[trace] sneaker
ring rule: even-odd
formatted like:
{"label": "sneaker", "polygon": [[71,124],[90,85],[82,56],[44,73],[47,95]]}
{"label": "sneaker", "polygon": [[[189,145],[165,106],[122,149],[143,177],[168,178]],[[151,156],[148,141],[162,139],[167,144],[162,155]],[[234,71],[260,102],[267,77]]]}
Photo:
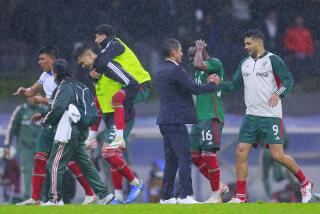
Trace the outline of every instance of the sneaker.
{"label": "sneaker", "polygon": [[301,193],[302,199],[302,203],[306,203],[310,202],[311,198],[312,200],[312,195],[313,183],[310,181],[305,187],[301,187],[300,191]]}
{"label": "sneaker", "polygon": [[188,197],[182,199],[180,198],[177,199],[177,204],[199,204],[201,203],[197,201],[193,198],[195,197],[190,196],[186,196]]}
{"label": "sneaker", "polygon": [[141,179],[140,182],[141,183],[137,186],[133,185],[130,185],[130,191],[128,195],[127,200],[126,199],[125,203],[129,204],[135,201],[141,194],[144,188],[144,184]]}
{"label": "sneaker", "polygon": [[83,202],[82,201],[82,205],[84,205],[95,204],[97,201],[97,199],[95,195],[92,196],[86,195]]}
{"label": "sneaker", "polygon": [[220,196],[220,191],[215,191],[217,192],[213,192],[211,196],[212,197],[210,197],[204,202],[202,203],[222,203],[221,194]]}
{"label": "sneaker", "polygon": [[19,206],[32,205],[40,205],[40,200],[36,200],[32,198],[31,198],[29,199],[28,199],[22,202],[15,204]]}
{"label": "sneaker", "polygon": [[125,149],[126,145],[124,138],[117,136],[113,141],[113,142],[108,145],[107,148],[110,149]]}
{"label": "sneaker", "polygon": [[105,205],[110,203],[115,197],[113,194],[108,194],[105,198],[99,199],[97,203],[99,205]]}
{"label": "sneaker", "polygon": [[175,198],[171,198],[166,200],[160,199],[160,202],[158,203],[163,204],[177,204],[177,199]]}
{"label": "sneaker", "polygon": [[220,190],[220,194],[226,194],[230,191],[229,186],[221,182],[220,183],[219,187],[220,186],[219,192]]}
{"label": "sneaker", "polygon": [[226,203],[246,203],[246,201],[244,200],[239,199],[241,198],[234,197],[229,201]]}
{"label": "sneaker", "polygon": [[62,199],[59,201],[55,202],[50,200],[47,202],[43,204],[40,205],[43,206],[63,206],[64,204],[63,200]]}
{"label": "sneaker", "polygon": [[110,205],[113,205],[124,204],[124,201],[115,199],[113,199],[110,203]]}

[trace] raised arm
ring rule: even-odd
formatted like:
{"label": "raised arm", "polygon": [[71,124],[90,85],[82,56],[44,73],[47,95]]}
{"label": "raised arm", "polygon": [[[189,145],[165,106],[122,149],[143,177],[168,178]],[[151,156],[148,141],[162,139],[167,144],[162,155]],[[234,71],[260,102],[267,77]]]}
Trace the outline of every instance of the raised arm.
{"label": "raised arm", "polygon": [[194,58],[194,67],[199,70],[206,71],[208,71],[208,66],[204,61],[203,56],[203,52],[206,46],[207,46],[205,42],[202,40],[197,40],[196,42],[195,40],[196,46],[196,52]]}
{"label": "raised arm", "polygon": [[39,82],[34,83],[31,87],[28,88],[20,87],[19,87],[15,93],[12,94],[14,95],[23,95],[29,97],[34,96],[36,94],[41,92],[42,86]]}

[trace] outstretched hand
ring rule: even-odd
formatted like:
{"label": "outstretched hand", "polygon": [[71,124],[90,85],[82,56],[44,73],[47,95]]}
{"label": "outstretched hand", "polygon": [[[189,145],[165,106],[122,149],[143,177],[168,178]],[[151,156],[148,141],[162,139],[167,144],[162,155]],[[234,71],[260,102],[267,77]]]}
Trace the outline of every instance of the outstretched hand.
{"label": "outstretched hand", "polygon": [[16,92],[11,95],[24,95],[24,93],[25,93],[27,89],[23,87],[19,87]]}

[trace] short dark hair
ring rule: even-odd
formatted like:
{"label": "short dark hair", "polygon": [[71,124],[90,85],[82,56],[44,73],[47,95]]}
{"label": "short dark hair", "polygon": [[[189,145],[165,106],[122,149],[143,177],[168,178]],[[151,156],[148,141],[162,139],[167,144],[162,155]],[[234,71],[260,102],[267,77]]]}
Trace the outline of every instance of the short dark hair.
{"label": "short dark hair", "polygon": [[59,56],[59,52],[58,48],[57,48],[53,46],[44,46],[46,47],[42,47],[38,52],[38,55],[43,54],[47,54],[55,58],[58,58]]}
{"label": "short dark hair", "polygon": [[115,32],[114,28],[110,25],[106,24],[101,24],[103,25],[98,25],[100,26],[96,27],[95,32],[95,34],[104,34],[108,36],[109,37],[113,37],[115,36]]}
{"label": "short dark hair", "polygon": [[73,57],[75,61],[77,61],[79,57],[83,55],[86,51],[92,49],[88,46],[86,45],[82,45],[77,48],[76,49],[73,54]]}
{"label": "short dark hair", "polygon": [[169,57],[171,53],[172,50],[176,50],[177,49],[181,46],[180,42],[176,39],[172,38],[168,38],[164,40],[162,50],[163,54],[165,57]]}
{"label": "short dark hair", "polygon": [[250,29],[244,34],[244,38],[251,37],[254,39],[260,39],[264,42],[265,41],[265,37],[263,33],[263,32],[258,29]]}
{"label": "short dark hair", "polygon": [[71,78],[72,74],[71,69],[70,71],[70,66],[67,60],[63,59],[58,59],[54,62],[53,67],[53,72],[57,74],[57,75],[56,79],[59,84],[62,80],[69,78]]}

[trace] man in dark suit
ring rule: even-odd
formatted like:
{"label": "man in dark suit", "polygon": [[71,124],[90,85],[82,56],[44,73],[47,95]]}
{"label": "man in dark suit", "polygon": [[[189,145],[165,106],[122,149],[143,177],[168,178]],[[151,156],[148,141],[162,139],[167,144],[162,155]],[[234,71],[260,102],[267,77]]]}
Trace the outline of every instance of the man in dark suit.
{"label": "man in dark suit", "polygon": [[[197,122],[194,104],[192,98],[192,94],[197,94],[211,92],[217,88],[216,84],[212,83],[205,85],[197,85],[187,74],[179,64],[183,55],[180,43],[176,39],[170,38],[164,41],[163,46],[163,52],[165,59],[160,65],[155,76],[157,90],[160,96],[160,108],[157,119],[157,124],[163,137],[165,156],[165,165],[163,183],[162,198],[160,203],[165,204],[177,203],[188,204],[199,203],[190,196],[193,194],[191,176],[191,159],[189,138],[189,134],[185,124],[193,124]],[[179,168],[180,194],[178,199],[174,199],[174,185],[176,174]],[[213,77],[209,79],[219,84],[219,78]]]}

